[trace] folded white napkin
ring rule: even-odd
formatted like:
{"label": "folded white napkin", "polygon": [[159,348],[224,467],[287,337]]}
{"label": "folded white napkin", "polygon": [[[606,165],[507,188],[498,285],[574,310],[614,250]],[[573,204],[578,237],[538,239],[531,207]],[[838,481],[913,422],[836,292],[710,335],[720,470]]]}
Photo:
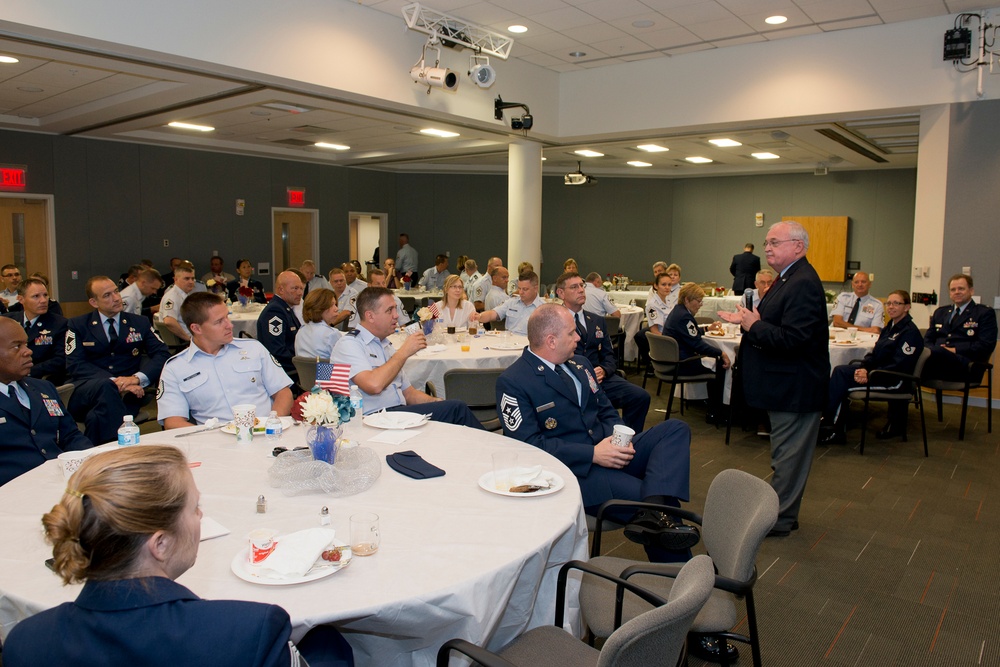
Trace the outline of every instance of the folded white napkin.
{"label": "folded white napkin", "polygon": [[390,429],[404,429],[421,424],[429,420],[429,416],[424,414],[401,412],[381,412],[376,414],[373,419],[380,427]]}
{"label": "folded white napkin", "polygon": [[334,539],[335,531],[327,528],[311,528],[277,538],[275,549],[259,566],[258,574],[262,577],[272,579],[284,579],[300,577],[306,574],[313,566],[323,551]]}
{"label": "folded white napkin", "polygon": [[417,353],[417,356],[430,356],[444,351],[448,349],[446,345],[442,344],[434,344],[436,345],[431,345]]}
{"label": "folded white napkin", "polygon": [[394,445],[398,445],[420,434],[419,430],[383,430],[379,435],[368,440],[368,442],[381,443]]}
{"label": "folded white napkin", "polygon": [[210,517],[203,515],[201,519],[201,532],[200,541],[202,541],[229,534],[230,530],[215,520]]}
{"label": "folded white napkin", "polygon": [[543,470],[542,465],[526,468],[518,468],[515,473],[511,475],[511,486],[531,485],[546,488],[551,487],[554,482],[554,477],[552,473]]}

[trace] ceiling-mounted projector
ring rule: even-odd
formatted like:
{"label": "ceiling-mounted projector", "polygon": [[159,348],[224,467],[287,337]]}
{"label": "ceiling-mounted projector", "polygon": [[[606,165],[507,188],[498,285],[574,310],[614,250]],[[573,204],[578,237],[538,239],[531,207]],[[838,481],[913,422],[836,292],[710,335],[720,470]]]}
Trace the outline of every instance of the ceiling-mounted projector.
{"label": "ceiling-mounted projector", "polygon": [[589,175],[583,173],[579,161],[578,164],[578,170],[575,172],[571,172],[564,175],[564,185],[569,186],[591,186],[597,184],[597,179]]}

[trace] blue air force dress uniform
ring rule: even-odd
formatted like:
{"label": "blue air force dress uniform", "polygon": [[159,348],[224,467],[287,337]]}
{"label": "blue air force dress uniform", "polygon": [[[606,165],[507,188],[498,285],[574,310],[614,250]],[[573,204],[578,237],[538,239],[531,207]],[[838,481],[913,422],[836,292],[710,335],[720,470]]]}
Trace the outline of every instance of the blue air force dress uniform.
{"label": "blue air force dress uniform", "polygon": [[[249,279],[246,286],[252,290],[252,296],[249,301],[263,304],[267,303],[263,285],[260,281]],[[228,297],[232,303],[238,303],[239,299],[239,293],[238,291],[241,286],[241,279],[237,278],[228,282],[226,286]]]}
{"label": "blue air force dress uniform", "polygon": [[85,435],[96,445],[114,440],[125,414],[133,414],[153,397],[138,398],[129,393],[122,396],[110,378],[137,375],[143,388],[158,381],[163,365],[170,355],[168,348],[159,338],[149,320],[141,316],[119,313],[112,338],[106,319],[98,310],[69,320],[65,343],[67,369],[70,381],[76,386],[69,403],[70,413],[79,421],[86,422]]}
{"label": "blue air force dress uniform", "polygon": [[[704,340],[702,332],[695,319],[687,307],[679,304],[670,312],[662,329],[664,335],[674,338],[678,345],[679,356],[682,360],[699,354],[716,359],[715,370],[716,378],[709,383],[709,414],[718,417],[718,411],[721,406],[721,396],[724,384],[724,371],[721,360],[722,351]],[[681,375],[696,375],[711,372],[699,359],[682,363],[680,369]]]}
{"label": "blue air force dress uniform", "polygon": [[280,364],[286,373],[294,382],[298,382],[298,374],[292,361],[295,354],[294,340],[301,324],[292,308],[276,294],[260,313],[256,323],[257,339]]}
{"label": "blue air force dress uniform", "polygon": [[[988,362],[997,344],[998,327],[995,312],[986,306],[970,301],[961,309],[953,305],[939,307],[933,314],[924,337],[925,344],[931,348],[931,355],[924,369],[924,377],[950,381],[964,381],[968,375],[970,362]],[[941,349],[945,346],[953,348],[955,353]]]}
{"label": "blue air force dress uniform", "polygon": [[[635,456],[623,470],[605,468],[593,463],[594,446],[611,434],[614,426],[623,422],[597,383],[590,363],[582,356],[574,356],[560,367],[571,376],[565,380],[546,362],[526,348],[519,359],[498,378],[496,389],[497,408],[501,418],[505,435],[539,447],[564,463],[578,478],[585,508],[592,514],[604,502],[611,499],[641,500],[653,496],[668,496],[685,501],[689,499],[690,452],[690,428],[680,420],[667,420],[632,438]],[[572,381],[578,388],[571,392],[566,380]]]}
{"label": "blue air force dress uniform", "polygon": [[[918,359],[924,348],[924,342],[917,327],[910,315],[906,315],[897,325],[891,321],[882,329],[873,350],[864,357],[861,366],[870,372],[874,370],[884,370],[912,374]],[[852,389],[862,389],[867,386],[854,381],[855,365],[842,365],[835,367],[831,376],[828,402],[825,415],[836,421],[843,401]],[[902,414],[890,412],[890,423],[901,425],[905,421],[906,403],[890,401],[890,410],[901,408]],[[902,380],[893,380],[888,383],[880,383],[877,388],[874,384],[871,388],[889,392],[899,390],[903,384]],[[896,421],[901,416],[903,421]]]}
{"label": "blue air force dress uniform", "polygon": [[15,320],[24,327],[27,335],[27,343],[32,352],[33,367],[30,372],[30,377],[47,379],[56,385],[63,384],[66,375],[65,340],[68,324],[66,318],[50,312],[40,315],[29,325],[24,321],[24,311],[7,313],[2,316]]}
{"label": "blue air force dress uniform", "polygon": [[447,400],[407,405],[403,391],[412,386],[402,370],[379,394],[369,394],[354,383],[354,376],[358,373],[381,367],[396,351],[388,339],[381,340],[364,327],[357,327],[341,338],[334,347],[331,360],[334,364],[350,364],[350,383],[362,393],[364,413],[368,414],[381,410],[400,410],[430,415],[432,420],[468,426],[479,429],[483,428],[466,404],[457,400]]}
{"label": "blue air force dress uniform", "polygon": [[495,308],[498,317],[504,320],[506,330],[519,335],[527,335],[527,323],[530,316],[538,307],[547,303],[540,295],[530,304],[524,304],[519,296],[512,296]]}
{"label": "blue air force dress uniform", "polygon": [[[101,665],[143,665],[147,667],[172,667],[178,665],[252,666],[271,667],[299,664],[289,644],[291,628],[288,614],[279,606],[253,602],[225,600],[202,600],[185,587],[164,576],[108,581],[87,581],[75,601],[64,603],[22,621],[13,629],[4,644],[4,664],[13,667],[32,665],[75,665],[86,667]],[[340,634],[327,626],[318,626],[323,629],[314,638],[315,629],[300,641],[297,650],[313,665],[354,667],[352,650]],[[103,640],[112,635],[115,641]]]}
{"label": "blue air force dress uniform", "polygon": [[[840,315],[844,321],[859,327],[882,327],[884,320],[884,306],[880,300],[870,295],[858,298],[853,292],[845,292],[838,295],[835,305],[830,316]],[[851,315],[860,298],[860,303],[854,321],[850,321]]]}
{"label": "blue air force dress uniform", "polygon": [[596,314],[582,310],[573,315],[580,338],[575,353],[585,357],[595,368],[599,366],[603,369],[605,376],[600,385],[614,408],[621,409],[624,423],[638,433],[643,430],[651,399],[647,391],[616,374],[615,354],[607,330],[605,319]]}
{"label": "blue air force dress uniform", "polygon": [[255,404],[257,416],[263,419],[272,409],[271,397],[281,390],[292,385],[292,381],[277,362],[258,341],[250,339],[237,339],[223,346],[216,355],[206,353],[193,344],[168,360],[164,366],[157,392],[158,420],[162,423],[168,417],[180,417],[201,424],[214,417],[223,420],[232,419],[234,405]]}
{"label": "blue air force dress uniform", "polygon": [[55,386],[44,380],[25,378],[16,383],[0,384],[0,480],[0,486],[66,451],[85,450],[93,445],[79,430],[60,400]]}

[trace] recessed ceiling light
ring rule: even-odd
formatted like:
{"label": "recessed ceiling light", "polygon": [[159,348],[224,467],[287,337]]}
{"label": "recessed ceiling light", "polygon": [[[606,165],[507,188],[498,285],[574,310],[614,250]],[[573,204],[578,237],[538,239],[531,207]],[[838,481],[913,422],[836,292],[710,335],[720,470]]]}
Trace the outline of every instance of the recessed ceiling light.
{"label": "recessed ceiling light", "polygon": [[640,161],[628,161],[627,164],[634,167],[651,167],[652,165],[651,163]]}
{"label": "recessed ceiling light", "polygon": [[583,57],[587,55],[586,52],[578,51],[574,51],[567,54],[571,57],[575,58],[579,58]]}
{"label": "recessed ceiling light", "polygon": [[509,32],[518,34],[527,32],[529,30],[526,26],[516,24],[507,27]]}
{"label": "recessed ceiling light", "polygon": [[181,122],[171,122],[167,124],[173,128],[194,130],[204,132],[214,131],[214,127]]}
{"label": "recessed ceiling light", "polygon": [[714,162],[712,160],[704,157],[698,156],[686,157],[685,160],[696,164],[702,164]]}
{"label": "recessed ceiling light", "polygon": [[639,20],[633,21],[631,25],[636,28],[648,28],[654,26],[656,22],[646,19],[648,20]]}
{"label": "recessed ceiling light", "polygon": [[427,128],[425,129],[421,129],[420,132],[422,134],[433,136],[441,138],[450,138],[460,136],[459,133],[448,131],[432,128]]}
{"label": "recessed ceiling light", "polygon": [[350,149],[350,146],[338,144],[323,142],[318,142],[313,145],[321,148],[326,148],[341,151]]}
{"label": "recessed ceiling light", "polygon": [[605,155],[599,152],[588,149],[583,149],[574,151],[575,154],[580,155],[586,157],[601,157]]}
{"label": "recessed ceiling light", "polygon": [[756,152],[751,155],[757,159],[766,160],[773,159],[777,159],[781,156],[768,152]]}
{"label": "recessed ceiling light", "polygon": [[32,86],[20,86],[16,89],[22,92],[33,93],[44,92],[43,88]]}
{"label": "recessed ceiling light", "polygon": [[722,139],[715,139],[709,140],[709,144],[710,143],[718,147],[737,147],[742,145],[741,143],[727,138]]}
{"label": "recessed ceiling light", "polygon": [[779,25],[784,23],[788,20],[786,16],[776,15],[765,18],[765,23],[772,25]]}
{"label": "recessed ceiling light", "polygon": [[17,58],[10,56],[0,55],[0,63],[13,64],[19,62]]}
{"label": "recessed ceiling light", "polygon": [[666,147],[664,147],[657,144],[643,144],[635,147],[640,150],[648,152],[666,152],[670,150]]}

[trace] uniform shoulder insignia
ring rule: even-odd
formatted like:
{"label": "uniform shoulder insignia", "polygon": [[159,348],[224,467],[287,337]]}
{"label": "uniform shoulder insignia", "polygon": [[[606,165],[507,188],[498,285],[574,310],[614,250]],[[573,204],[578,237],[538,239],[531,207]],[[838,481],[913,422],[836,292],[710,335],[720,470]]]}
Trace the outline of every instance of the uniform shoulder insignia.
{"label": "uniform shoulder insignia", "polygon": [[356,329],[352,329],[345,334],[346,336],[350,336],[355,337],[359,335],[360,331],[360,330]]}
{"label": "uniform shoulder insignia", "polygon": [[280,368],[282,367],[280,362],[272,355],[269,355],[273,363]]}
{"label": "uniform shoulder insignia", "polygon": [[65,343],[65,354],[68,355],[72,354],[76,349],[76,335],[74,331],[70,330],[66,332]]}
{"label": "uniform shoulder insignia", "polygon": [[693,321],[689,321],[687,324],[687,331],[690,336],[696,337],[698,332],[696,323]]}
{"label": "uniform shoulder insignia", "polygon": [[169,299],[164,302],[163,307],[164,309],[169,310],[173,308],[173,300]]}
{"label": "uniform shoulder insignia", "polygon": [[164,380],[161,378],[157,386],[156,399],[159,400],[162,398],[165,389]]}
{"label": "uniform shoulder insignia", "polygon": [[904,342],[901,349],[904,354],[908,356],[914,354],[916,348]]}
{"label": "uniform shoulder insignia", "polygon": [[268,327],[269,333],[274,336],[278,336],[282,334],[284,324],[282,320],[279,316],[275,315],[268,320]]}
{"label": "uniform shoulder insignia", "polygon": [[516,431],[522,423],[522,417],[517,400],[506,393],[503,393],[500,403],[500,411],[504,421],[504,425],[511,431]]}

